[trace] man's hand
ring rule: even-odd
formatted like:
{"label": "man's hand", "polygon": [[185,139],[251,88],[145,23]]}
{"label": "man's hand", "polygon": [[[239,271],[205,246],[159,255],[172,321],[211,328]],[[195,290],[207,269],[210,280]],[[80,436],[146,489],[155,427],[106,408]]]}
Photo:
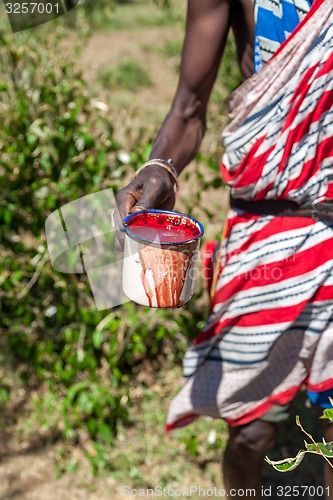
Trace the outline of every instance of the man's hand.
{"label": "man's hand", "polygon": [[[115,224],[118,229],[122,230],[122,222],[125,217],[131,213],[151,208],[167,210],[171,210],[174,207],[175,201],[174,180],[167,170],[152,164],[144,169],[126,186],[117,193],[116,200],[118,211],[115,216]],[[122,245],[122,239],[119,232],[116,239],[116,246],[119,250]]]}

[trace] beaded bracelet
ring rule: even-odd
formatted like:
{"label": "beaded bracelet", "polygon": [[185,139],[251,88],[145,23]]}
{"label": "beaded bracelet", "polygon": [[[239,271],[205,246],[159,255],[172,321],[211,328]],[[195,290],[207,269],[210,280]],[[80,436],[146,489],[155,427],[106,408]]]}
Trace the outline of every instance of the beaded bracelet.
{"label": "beaded bracelet", "polygon": [[175,192],[179,192],[179,186],[178,175],[176,170],[172,163],[171,159],[166,160],[157,158],[158,159],[151,159],[146,162],[135,172],[134,177],[136,177],[141,171],[149,166],[156,165],[167,170],[173,178],[175,182],[174,186],[175,188]]}

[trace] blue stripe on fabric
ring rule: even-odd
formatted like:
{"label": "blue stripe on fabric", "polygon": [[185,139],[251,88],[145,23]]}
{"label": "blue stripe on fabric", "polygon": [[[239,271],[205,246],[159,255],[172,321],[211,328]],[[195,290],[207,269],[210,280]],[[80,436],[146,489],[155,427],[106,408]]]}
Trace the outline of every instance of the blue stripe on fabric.
{"label": "blue stripe on fabric", "polygon": [[284,31],[291,33],[299,23],[299,17],[296,10],[294,5],[290,3],[283,0],[282,0],[283,20],[283,25]]}
{"label": "blue stripe on fabric", "polygon": [[[270,111],[272,109],[281,101],[283,96],[280,96],[280,97],[267,106],[263,109],[254,114],[250,115],[244,122],[244,124],[246,124],[252,121],[256,120],[261,117],[266,115],[266,113]],[[232,144],[232,143],[233,142],[229,143]]]}
{"label": "blue stripe on fabric", "polygon": [[[327,35],[327,32],[330,28],[330,26],[329,26],[324,33],[323,33],[314,40],[308,51],[309,54],[316,46],[320,44]],[[325,43],[325,47],[329,42],[329,39],[326,45]]]}
{"label": "blue stripe on fabric", "polygon": [[[288,292],[290,292],[295,288],[301,285],[309,284],[313,283],[317,284],[316,278],[319,278],[320,281],[322,281],[322,277],[327,277],[329,270],[325,270],[315,276],[294,285],[288,286]],[[257,293],[255,297],[251,297],[251,300],[249,299],[247,304],[243,306],[238,304],[236,300],[233,303],[237,308],[242,310],[252,306],[255,304],[258,304],[257,299],[260,297],[264,297],[268,295],[272,295],[272,291],[261,293]],[[305,293],[303,289],[299,292],[292,291],[292,295],[293,298],[302,296]],[[273,298],[268,300],[268,304],[274,303],[280,301],[281,301],[281,297],[276,297],[278,298]],[[292,304],[297,305],[295,302]]]}
{"label": "blue stripe on fabric", "polygon": [[330,398],[329,397],[333,399],[333,388],[328,390],[319,392],[307,391],[308,398],[309,398],[311,402],[318,405],[322,408],[332,408],[332,406],[328,398]]}
{"label": "blue stripe on fabric", "polygon": [[[282,242],[283,240],[285,250],[294,249],[294,245],[288,247],[285,243],[306,238],[308,240],[311,238],[316,238],[323,233],[327,231],[326,225],[322,227],[319,226],[317,231],[309,233],[309,226],[304,226],[305,231],[295,235],[286,237],[283,234]],[[275,245],[281,242],[281,238],[273,240],[269,235],[265,240],[261,240],[262,244],[260,247],[254,248],[251,246],[248,250],[248,252],[253,253],[258,253],[258,248],[266,247],[270,245]],[[281,249],[276,249],[278,250],[273,250],[260,255],[260,257],[269,255],[277,251],[281,251]],[[244,232],[244,228],[240,228],[238,229],[233,229],[233,236],[239,232],[240,233]],[[275,217],[270,215],[265,215],[265,217]],[[312,228],[315,226],[310,226]],[[270,239],[270,241],[266,240]],[[287,231],[283,232],[286,233]],[[288,231],[291,232],[291,230]]]}
{"label": "blue stripe on fabric", "polygon": [[[222,358],[223,362],[232,364],[237,365],[250,365],[257,364],[263,361],[265,359],[264,358],[259,360],[251,361],[233,360],[229,358],[224,358],[225,357]],[[213,357],[212,358],[208,358],[209,361],[213,361],[216,362],[221,363],[221,358],[217,358]],[[185,375],[185,379],[187,376],[187,378],[191,376],[192,375]]]}
{"label": "blue stripe on fabric", "polygon": [[[244,122],[245,125],[258,120],[261,129],[262,127],[262,122],[260,122],[260,118],[264,117],[276,105],[284,99],[287,100],[288,97],[292,95],[292,91],[287,95],[282,95],[267,106],[263,109],[254,114],[250,115]],[[327,82],[324,80],[323,84],[309,91],[307,95],[309,100],[309,104],[301,110],[304,112],[314,106],[312,101],[311,103],[311,96],[327,86]],[[237,143],[239,141],[239,137],[235,137],[235,139],[231,140],[227,139],[228,146],[231,148],[233,144]],[[281,148],[277,150],[274,150],[274,156],[278,155],[285,147],[284,143]],[[268,140],[275,135],[277,135],[277,131],[275,129],[272,134],[268,134],[266,139]],[[313,135],[318,134],[318,130],[316,129],[312,132],[308,133],[307,137],[311,137]],[[264,177],[268,177],[272,171],[268,171]],[[282,108],[279,109],[283,112]],[[325,127],[323,125],[323,130]],[[253,127],[252,130],[253,133]]]}
{"label": "blue stripe on fabric", "polygon": [[[317,334],[322,334],[322,328],[321,330],[311,327],[304,325],[304,327],[300,326],[293,326],[287,329],[284,333],[285,334],[291,333],[293,331],[302,331]],[[224,338],[216,345],[224,344],[247,345],[272,345],[274,342],[274,340],[270,342],[238,342],[230,340]],[[205,352],[198,356],[193,353],[193,355],[188,353],[187,354],[185,359],[185,363],[192,360],[199,360],[199,361],[205,357]],[[250,350],[252,351],[248,351],[248,354],[263,353],[267,351],[254,351]],[[224,347],[223,346],[223,351],[238,352],[244,352],[242,351],[230,350]],[[281,333],[280,329],[279,331],[271,332],[269,334],[277,333]],[[219,346],[213,348],[212,352],[217,349],[219,349]],[[326,324],[328,323],[329,319],[328,317],[324,322]],[[231,333],[235,335],[239,335],[235,332]],[[209,354],[207,359],[211,359]],[[215,354],[214,358],[219,357]]]}
{"label": "blue stripe on fabric", "polygon": [[[260,46],[260,38],[264,38],[268,40],[267,44],[269,49],[274,50],[274,45],[269,46],[269,42],[278,43],[280,46],[285,40],[287,35],[293,31],[297,26],[306,13],[300,9],[297,10],[296,5],[290,1],[280,0],[280,15],[276,15],[274,12],[274,6],[276,10],[276,4],[272,2],[270,10],[266,7],[270,4],[265,3],[265,7],[260,5],[260,0],[256,0],[255,5],[256,19],[254,51],[255,55],[254,61],[255,65],[255,71],[256,73],[266,61],[264,55],[261,51]],[[307,0],[308,6],[310,8],[314,0]]]}

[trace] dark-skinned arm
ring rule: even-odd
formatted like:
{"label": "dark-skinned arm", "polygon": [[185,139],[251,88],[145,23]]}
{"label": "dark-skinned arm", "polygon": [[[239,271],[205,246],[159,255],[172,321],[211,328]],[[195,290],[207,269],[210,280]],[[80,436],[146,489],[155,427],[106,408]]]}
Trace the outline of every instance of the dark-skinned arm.
{"label": "dark-skinned arm", "polygon": [[[195,156],[201,144],[206,128],[206,118],[207,106],[211,91],[216,78],[231,23],[231,7],[233,3],[238,4],[237,0],[188,0],[186,30],[182,53],[179,81],[176,93],[170,110],[154,142],[150,158],[171,159],[179,174],[184,168]],[[167,170],[157,166],[151,165],[144,169],[128,185],[117,193],[117,203],[121,219],[130,213],[145,208],[172,209],[175,201],[174,180]]]}

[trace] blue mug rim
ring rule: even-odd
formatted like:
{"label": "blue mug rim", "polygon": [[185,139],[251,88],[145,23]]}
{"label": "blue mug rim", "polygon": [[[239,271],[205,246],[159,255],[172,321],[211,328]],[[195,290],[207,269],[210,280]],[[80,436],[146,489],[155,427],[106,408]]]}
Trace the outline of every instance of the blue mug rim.
{"label": "blue mug rim", "polygon": [[129,221],[133,218],[144,213],[148,213],[167,214],[177,216],[181,216],[191,220],[198,227],[199,231],[199,235],[195,237],[188,240],[184,240],[177,242],[159,242],[157,246],[167,246],[182,245],[191,243],[199,239],[203,236],[204,232],[204,228],[202,224],[198,220],[193,217],[186,214],[174,211],[167,210],[153,209],[148,209],[132,213],[125,217],[123,221],[123,226],[126,233],[130,238],[134,240],[148,243],[152,245],[157,244],[157,243],[147,238],[134,234],[129,228]]}

